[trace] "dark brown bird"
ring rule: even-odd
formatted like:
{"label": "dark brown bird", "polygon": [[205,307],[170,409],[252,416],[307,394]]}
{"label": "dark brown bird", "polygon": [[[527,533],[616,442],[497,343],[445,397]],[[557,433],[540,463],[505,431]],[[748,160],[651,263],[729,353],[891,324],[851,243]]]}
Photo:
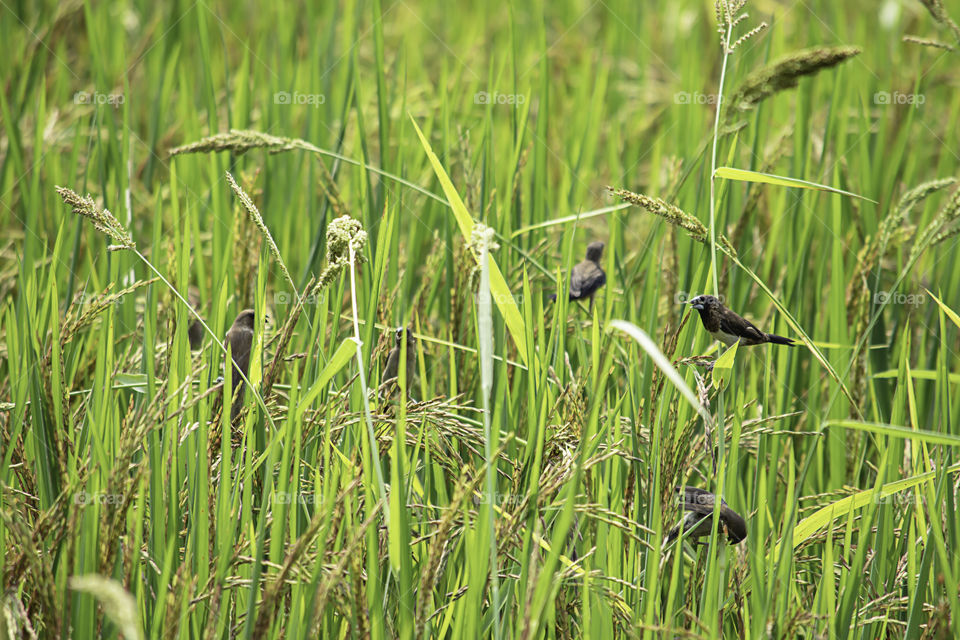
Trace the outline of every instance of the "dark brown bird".
{"label": "dark brown bird", "polygon": [[[194,351],[202,347],[204,333],[204,329],[199,320],[193,319],[188,328],[188,338],[191,350]],[[191,307],[199,311],[201,305],[201,301],[199,289],[195,286],[191,285],[188,290],[188,300]]]}
{"label": "dark brown bird", "polygon": [[[591,309],[594,295],[605,283],[606,279],[605,273],[600,264],[604,247],[604,243],[600,241],[594,241],[588,245],[585,259],[573,267],[570,274],[569,293],[569,300],[589,299]],[[552,294],[550,299],[555,300],[557,295]]]}
{"label": "dark brown bird", "polygon": [[240,374],[241,370],[244,376],[248,374],[250,356],[254,335],[255,312],[251,309],[244,309],[237,317],[225,337],[224,346],[231,348],[233,363],[232,381],[233,397],[233,404],[231,412],[231,419],[235,418],[243,404],[242,399],[244,394],[238,392],[238,387],[243,381]]}
{"label": "dark brown bird", "polygon": [[408,388],[412,387],[416,370],[416,357],[415,352],[416,340],[410,328],[398,327],[395,333],[395,345],[389,353],[384,371],[382,377],[384,383],[397,379],[399,374],[399,367],[401,355],[401,348],[404,338],[404,331],[406,334],[406,365],[405,369],[406,377],[406,384]]}
{"label": "dark brown bird", "polygon": [[773,334],[763,332],[750,322],[724,306],[717,298],[711,295],[700,295],[690,300],[689,304],[698,311],[704,328],[717,340],[729,346],[739,341],[742,346],[747,346],[770,343],[795,346],[792,339]]}
{"label": "dark brown bird", "polygon": [[[682,507],[686,514],[682,521],[671,529],[665,539],[664,544],[669,543],[680,535],[681,530],[687,532],[688,536],[695,539],[710,535],[716,497],[713,493],[691,486],[677,487],[678,494],[682,494],[683,503]],[[747,535],[746,522],[741,516],[727,506],[726,502],[721,499],[719,514],[720,519],[719,532],[726,530],[727,537],[731,544],[736,544],[744,540]]]}

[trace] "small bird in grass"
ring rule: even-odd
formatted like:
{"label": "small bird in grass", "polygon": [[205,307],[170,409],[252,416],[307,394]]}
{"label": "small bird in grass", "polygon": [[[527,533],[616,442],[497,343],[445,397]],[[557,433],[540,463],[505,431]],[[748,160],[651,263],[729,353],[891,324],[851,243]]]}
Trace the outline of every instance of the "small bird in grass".
{"label": "small bird in grass", "polygon": [[395,334],[395,344],[389,353],[382,378],[384,384],[395,381],[399,384],[398,378],[402,344],[406,333],[406,384],[408,388],[412,387],[416,368],[416,356],[415,351],[416,341],[411,328],[397,327]]}
{"label": "small bird in grass", "polygon": [[240,374],[241,370],[244,376],[248,374],[250,356],[254,335],[254,329],[255,313],[253,309],[244,309],[237,317],[225,337],[224,346],[231,348],[233,363],[232,381],[233,397],[233,404],[231,412],[231,419],[236,417],[243,405],[243,399],[242,388],[238,394],[238,387],[243,381]]}
{"label": "small bird in grass", "polygon": [[[569,301],[589,298],[591,310],[594,295],[606,282],[605,272],[599,264],[605,244],[601,241],[594,241],[588,245],[585,259],[573,267],[570,274],[569,293]],[[556,294],[551,294],[550,298],[556,301]]]}
{"label": "small bird in grass", "polygon": [[717,298],[711,295],[700,295],[690,300],[689,304],[698,311],[704,328],[717,340],[729,346],[739,341],[742,346],[747,346],[770,343],[795,346],[792,339],[773,334],[763,332],[750,322],[724,306]]}
{"label": "small bird in grass", "polygon": [[[194,318],[188,327],[188,338],[191,350],[196,351],[202,347],[204,333],[204,329],[200,321]],[[188,300],[191,307],[198,310],[201,306],[201,299],[199,289],[195,286],[191,285],[188,290]]]}
{"label": "small bird in grass", "polygon": [[[686,514],[682,521],[671,529],[664,540],[664,544],[669,543],[680,535],[681,531],[686,531],[687,535],[695,539],[710,535],[712,524],[711,518],[714,511],[716,497],[713,493],[691,486],[677,487],[678,494],[682,494],[683,503],[682,507]],[[726,531],[727,539],[733,544],[741,543],[747,536],[746,522],[741,516],[727,506],[726,502],[721,499],[719,514],[720,519],[719,532]]]}

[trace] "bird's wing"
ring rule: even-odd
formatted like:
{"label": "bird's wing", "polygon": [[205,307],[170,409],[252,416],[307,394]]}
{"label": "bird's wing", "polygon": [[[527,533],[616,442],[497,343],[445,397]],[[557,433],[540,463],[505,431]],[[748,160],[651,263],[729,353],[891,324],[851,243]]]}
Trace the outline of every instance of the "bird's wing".
{"label": "bird's wing", "polygon": [[230,344],[234,363],[237,365],[246,373],[252,341],[252,332],[246,329],[236,329],[231,328],[227,333],[226,338],[226,343]]}
{"label": "bird's wing", "polygon": [[683,506],[686,511],[690,511],[702,514],[712,514],[714,509],[715,495],[707,491],[693,487],[684,487],[684,502]]}
{"label": "bird's wing", "polygon": [[765,333],[761,331],[749,321],[736,314],[728,309],[720,318],[720,330],[725,333],[750,340],[764,341],[766,337]]}
{"label": "bird's wing", "polygon": [[400,354],[400,351],[398,347],[393,347],[388,355],[387,361],[382,376],[382,380],[389,380],[397,377],[398,373],[398,366]]}
{"label": "bird's wing", "polygon": [[[700,517],[709,517],[714,512],[715,498],[714,494],[698,488],[689,486],[684,488],[684,510],[700,515]],[[725,501],[721,500],[720,513],[721,522],[725,525],[729,540],[736,544],[746,538],[747,533],[745,519],[726,505]],[[687,524],[688,528],[693,525]]]}
{"label": "bird's wing", "polygon": [[595,263],[591,261],[584,261],[575,266],[571,273],[570,290],[570,296],[575,299],[589,295],[605,284],[606,277],[604,271]]}

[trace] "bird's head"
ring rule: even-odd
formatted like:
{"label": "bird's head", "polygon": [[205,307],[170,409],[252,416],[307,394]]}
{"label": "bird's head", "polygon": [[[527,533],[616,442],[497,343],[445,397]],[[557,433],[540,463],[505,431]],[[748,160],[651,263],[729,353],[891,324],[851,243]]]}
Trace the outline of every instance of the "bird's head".
{"label": "bird's head", "polygon": [[[406,330],[406,336],[408,351],[415,346],[415,339],[413,335],[412,328],[407,327]],[[403,340],[404,330],[405,328],[401,326],[396,329],[395,336],[395,345],[400,346]]]}
{"label": "bird's head", "polygon": [[594,241],[587,246],[586,259],[597,263],[601,258],[605,244],[601,241]]}
{"label": "bird's head", "polygon": [[252,309],[245,309],[239,313],[234,323],[234,327],[244,327],[253,330],[255,319],[255,311]]}
{"label": "bird's head", "polygon": [[720,306],[719,300],[715,297],[711,295],[700,295],[689,300],[688,303],[693,308],[699,311],[716,308]]}

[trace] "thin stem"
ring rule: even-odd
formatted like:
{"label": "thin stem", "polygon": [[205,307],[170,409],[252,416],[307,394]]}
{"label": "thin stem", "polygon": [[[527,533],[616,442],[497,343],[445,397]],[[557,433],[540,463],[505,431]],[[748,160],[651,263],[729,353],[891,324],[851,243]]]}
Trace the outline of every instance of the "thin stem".
{"label": "thin stem", "polygon": [[354,339],[356,345],[359,379],[363,400],[364,411],[377,485],[383,506],[385,523],[389,526],[390,514],[388,501],[386,497],[385,486],[378,453],[378,448],[373,426],[369,405],[368,396],[362,352],[362,342],[359,329],[355,271],[355,254],[353,245],[349,243],[349,258],[352,312],[353,313]]}
{"label": "thin stem", "polygon": [[732,36],[732,25],[728,24],[723,42],[723,55],[720,79],[718,89],[718,97],[715,118],[711,158],[710,185],[710,224],[711,272],[713,283],[714,295],[719,296],[719,284],[716,257],[716,230],[715,226],[716,204],[716,184],[717,154],[720,117],[723,105],[723,90],[730,49],[730,40]]}
{"label": "thin stem", "polygon": [[479,347],[484,430],[485,454],[487,459],[485,485],[487,501],[489,505],[488,514],[491,593],[492,597],[493,631],[494,638],[498,640],[502,637],[497,555],[497,542],[495,532],[494,513],[497,506],[496,481],[497,466],[496,449],[491,421],[491,397],[493,385],[493,343],[492,308],[489,273],[489,244],[492,240],[493,234],[488,231],[483,233],[480,242],[480,261],[481,271],[478,295],[478,311]]}

